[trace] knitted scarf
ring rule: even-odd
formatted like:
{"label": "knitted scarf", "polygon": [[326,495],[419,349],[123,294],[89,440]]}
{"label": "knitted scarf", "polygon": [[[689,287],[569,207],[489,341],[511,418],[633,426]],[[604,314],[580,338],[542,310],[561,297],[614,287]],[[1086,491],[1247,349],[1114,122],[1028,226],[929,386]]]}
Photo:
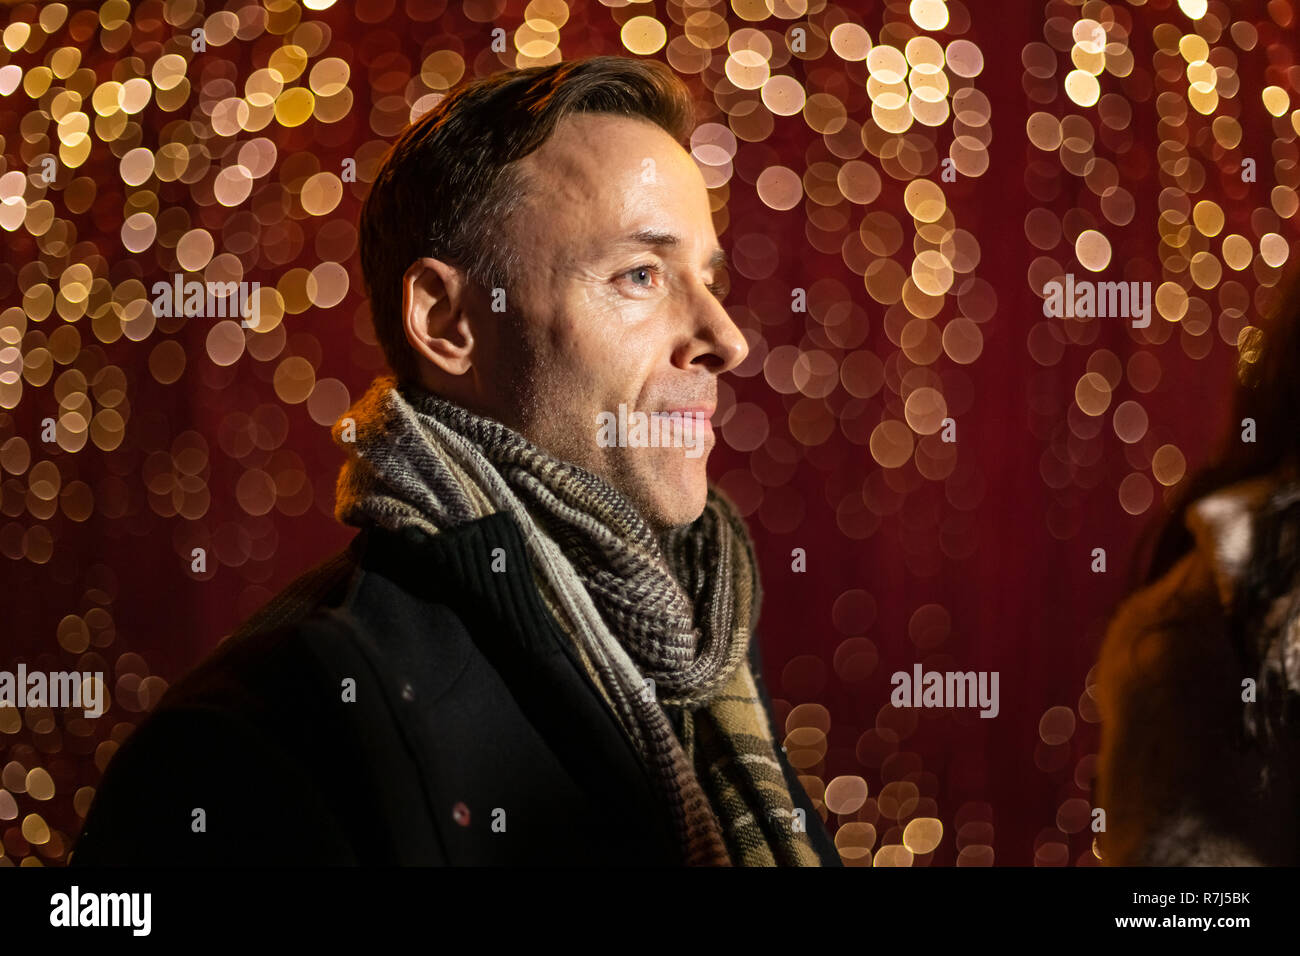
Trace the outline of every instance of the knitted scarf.
{"label": "knitted scarf", "polygon": [[[504,511],[520,526],[540,593],[648,768],[682,846],[686,865],[740,866],[821,865],[803,829],[795,825],[794,809],[746,655],[760,597],[754,553],[741,519],[723,496],[710,488],[705,513],[690,526],[657,536],[629,501],[606,482],[576,465],[555,459],[506,426],[418,389],[380,377],[334,428],[334,439],[349,455],[338,480],[336,516],[345,523],[398,529],[411,525],[433,534]],[[355,436],[343,430],[351,419]]]}

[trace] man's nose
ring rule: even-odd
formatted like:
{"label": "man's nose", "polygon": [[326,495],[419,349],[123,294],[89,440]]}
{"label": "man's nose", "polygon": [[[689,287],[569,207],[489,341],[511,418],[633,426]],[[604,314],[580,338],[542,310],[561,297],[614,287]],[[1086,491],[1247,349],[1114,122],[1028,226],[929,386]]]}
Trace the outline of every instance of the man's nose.
{"label": "man's nose", "polygon": [[718,375],[730,370],[744,361],[749,349],[746,339],[719,300],[701,284],[689,305],[692,326],[690,339],[680,351],[677,364],[686,369],[702,367]]}

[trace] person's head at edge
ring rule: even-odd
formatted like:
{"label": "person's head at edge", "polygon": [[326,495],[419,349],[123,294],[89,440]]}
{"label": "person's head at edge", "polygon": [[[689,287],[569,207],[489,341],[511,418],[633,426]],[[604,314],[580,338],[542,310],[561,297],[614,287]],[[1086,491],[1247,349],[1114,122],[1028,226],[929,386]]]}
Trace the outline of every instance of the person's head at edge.
{"label": "person's head at edge", "polygon": [[[1276,632],[1267,622],[1278,598],[1295,595],[1300,576],[1300,500],[1294,485],[1300,463],[1300,428],[1295,417],[1300,406],[1300,325],[1294,312],[1300,303],[1300,272],[1294,271],[1255,299],[1260,317],[1241,338],[1231,416],[1211,460],[1183,483],[1168,515],[1149,525],[1133,566],[1141,575],[1140,584],[1156,583],[1194,543],[1186,521],[1187,511],[1201,498],[1249,479],[1271,477],[1280,483],[1252,518],[1252,548],[1235,588],[1235,596],[1227,616],[1228,637],[1245,675],[1258,680],[1258,706],[1243,706],[1241,724],[1234,729],[1240,741],[1268,746],[1277,742],[1284,725],[1293,735],[1297,724],[1294,704],[1281,686],[1266,651]],[[1183,619],[1186,626],[1203,626],[1195,607],[1169,607],[1171,619]]]}
{"label": "person's head at edge", "polygon": [[[714,412],[718,375],[735,367],[747,356],[747,342],[719,301],[723,264],[704,178],[683,145],[694,127],[690,92],[663,63],[599,56],[476,79],[456,89],[402,135],[384,162],[363,208],[359,243],[377,336],[396,377],[507,425],[550,454],[599,475],[630,499],[650,524],[660,530],[693,522],[706,506],[706,457],[715,439],[706,425],[673,447],[603,447],[596,425],[602,412],[683,413],[683,421]],[[687,455],[681,446],[698,442],[704,452]]]}

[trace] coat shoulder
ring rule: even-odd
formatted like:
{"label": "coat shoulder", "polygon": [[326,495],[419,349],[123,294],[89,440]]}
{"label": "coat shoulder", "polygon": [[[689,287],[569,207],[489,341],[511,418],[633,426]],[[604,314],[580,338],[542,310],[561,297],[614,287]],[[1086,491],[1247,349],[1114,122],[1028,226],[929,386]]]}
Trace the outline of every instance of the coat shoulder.
{"label": "coat shoulder", "polygon": [[[437,861],[442,853],[432,828],[410,825],[429,816],[421,779],[386,699],[399,691],[390,669],[366,651],[365,630],[353,610],[356,599],[375,587],[349,549],[300,576],[170,688],[154,710],[128,736],[106,770],[74,853],[77,863],[190,863],[202,865],[284,865]],[[429,612],[441,618],[438,646],[444,662],[458,645],[456,617],[443,608]],[[195,810],[201,810],[205,838],[193,832]],[[337,787],[339,767],[345,768],[350,786]],[[294,839],[293,834],[311,833],[310,840]],[[377,821],[400,821],[390,829]]]}

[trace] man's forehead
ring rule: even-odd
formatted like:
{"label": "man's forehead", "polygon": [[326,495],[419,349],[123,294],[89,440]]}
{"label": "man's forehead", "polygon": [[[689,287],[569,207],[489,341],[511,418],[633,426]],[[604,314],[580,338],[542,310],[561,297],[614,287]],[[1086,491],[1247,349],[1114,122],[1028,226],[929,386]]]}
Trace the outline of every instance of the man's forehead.
{"label": "man's forehead", "polygon": [[[651,247],[664,255],[694,255],[692,239],[705,224],[702,253],[715,269],[723,266],[725,257],[714,232],[702,177],[693,182],[690,173],[699,174],[692,159],[673,139],[648,120],[622,131],[637,136],[645,126],[659,134],[658,143],[637,137],[636,144],[654,147],[629,151],[605,150],[612,142],[588,137],[597,130],[572,125],[563,139],[552,138],[520,161],[530,222],[541,228],[543,221],[558,233],[570,229],[567,246],[573,258],[588,259]],[[628,117],[605,117],[598,113],[596,117],[625,122]],[[578,114],[579,121],[591,114]],[[687,170],[676,161],[683,159]]]}
{"label": "man's forehead", "polygon": [[681,176],[693,167],[685,150],[660,127],[648,119],[595,113],[565,116],[543,144],[519,162],[534,182],[544,182],[549,186],[567,183],[584,187],[594,184],[634,180],[650,187]]}

